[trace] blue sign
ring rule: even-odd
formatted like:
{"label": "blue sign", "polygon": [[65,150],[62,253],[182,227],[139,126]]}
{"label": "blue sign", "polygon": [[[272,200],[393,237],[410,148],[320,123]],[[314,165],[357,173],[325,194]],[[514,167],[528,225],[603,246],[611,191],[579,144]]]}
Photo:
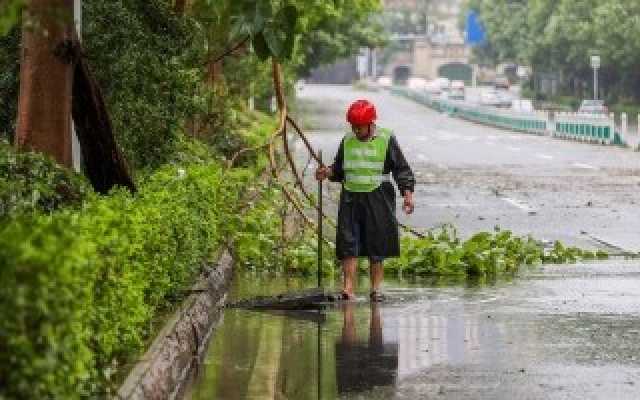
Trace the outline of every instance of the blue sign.
{"label": "blue sign", "polygon": [[485,30],[482,24],[476,11],[470,11],[467,17],[466,24],[466,43],[472,46],[482,44],[485,42],[486,35]]}

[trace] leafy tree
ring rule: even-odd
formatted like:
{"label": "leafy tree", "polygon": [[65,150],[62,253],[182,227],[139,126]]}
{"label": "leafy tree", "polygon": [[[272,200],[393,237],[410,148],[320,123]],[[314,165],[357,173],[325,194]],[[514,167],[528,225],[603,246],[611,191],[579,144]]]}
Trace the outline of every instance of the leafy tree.
{"label": "leafy tree", "polygon": [[0,35],[6,35],[14,26],[17,22],[21,11],[23,6],[23,0],[3,0],[3,4],[0,7]]}
{"label": "leafy tree", "polygon": [[513,61],[533,66],[535,71],[558,72],[573,89],[574,93],[579,94],[582,87],[590,84],[592,72],[589,61],[591,55],[598,54],[602,56],[601,77],[610,101],[628,97],[640,100],[640,44],[635,39],[639,33],[640,3],[619,0],[469,0],[466,7],[478,11],[487,31],[488,41],[487,47],[475,52],[480,55],[488,48],[495,51],[483,53],[496,62]]}

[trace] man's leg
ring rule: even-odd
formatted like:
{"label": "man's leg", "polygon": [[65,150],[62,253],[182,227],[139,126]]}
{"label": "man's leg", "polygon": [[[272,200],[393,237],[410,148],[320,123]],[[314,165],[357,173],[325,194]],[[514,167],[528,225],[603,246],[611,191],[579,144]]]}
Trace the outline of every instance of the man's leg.
{"label": "man's leg", "polygon": [[383,261],[378,261],[370,260],[370,279],[371,291],[372,293],[380,291],[380,287],[383,281],[384,275]]}
{"label": "man's leg", "polygon": [[355,289],[355,283],[357,268],[358,261],[356,257],[346,257],[341,261],[343,272],[343,292],[351,298],[355,297],[354,293]]}

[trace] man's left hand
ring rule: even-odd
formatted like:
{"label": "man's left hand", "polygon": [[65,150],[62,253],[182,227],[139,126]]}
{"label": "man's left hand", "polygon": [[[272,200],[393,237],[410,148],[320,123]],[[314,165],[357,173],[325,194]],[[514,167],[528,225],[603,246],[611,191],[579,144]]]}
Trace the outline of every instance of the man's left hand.
{"label": "man's left hand", "polygon": [[404,197],[403,209],[405,213],[409,215],[412,214],[415,208],[415,205],[413,197],[413,193],[409,191],[406,191]]}

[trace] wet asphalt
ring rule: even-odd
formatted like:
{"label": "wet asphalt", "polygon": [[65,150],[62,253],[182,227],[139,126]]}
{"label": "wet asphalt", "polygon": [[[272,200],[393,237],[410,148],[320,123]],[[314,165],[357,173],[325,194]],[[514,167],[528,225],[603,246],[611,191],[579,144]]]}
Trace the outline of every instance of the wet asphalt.
{"label": "wet asphalt", "polygon": [[324,150],[325,159],[332,158],[347,127],[344,117],[346,106],[355,99],[368,98],[378,107],[379,125],[393,130],[417,176],[416,196],[417,212],[409,218],[401,217],[401,222],[425,228],[453,223],[465,237],[480,230],[492,230],[496,225],[522,235],[531,234],[540,239],[557,240],[589,248],[602,247],[602,242],[626,250],[640,252],[640,154],[624,148],[589,144],[513,132],[468,122],[429,109],[408,99],[395,96],[385,91],[358,91],[348,86],[304,85],[298,94],[297,117],[311,133],[314,145]]}
{"label": "wet asphalt", "polygon": [[[539,399],[639,399],[640,393],[640,265],[637,261],[617,261],[525,269],[516,278],[491,282],[452,282],[422,279],[405,280],[388,278],[384,288],[389,300],[380,304],[371,304],[366,300],[367,288],[366,278],[360,281],[357,302],[332,307],[322,313],[266,313],[231,309],[226,311],[194,383],[186,395],[187,400],[294,399],[479,399],[484,400]],[[303,279],[241,274],[235,279],[232,299],[294,291],[314,283]]]}
{"label": "wet asphalt", "polygon": [[[525,268],[516,277],[490,282],[452,282],[430,279],[386,279],[384,289],[390,300],[377,306],[367,302],[368,284],[365,276],[358,285],[359,302],[331,308],[322,314],[270,314],[227,309],[196,380],[186,394],[187,399],[481,399],[492,400],[529,399],[640,399],[640,261],[615,258],[604,262]],[[351,100],[364,97],[377,102],[381,125],[393,129],[418,177],[416,215],[402,219],[412,225],[425,228],[452,222],[464,236],[499,225],[517,233],[589,247],[607,247],[601,242],[614,243],[631,251],[638,244],[640,171],[640,154],[624,149],[584,144],[505,131],[453,119],[405,99],[382,92],[358,92],[347,86],[304,86],[294,110],[311,134],[313,143],[329,157],[334,154],[345,128],[343,111]],[[230,299],[294,291],[315,284],[309,280],[242,273],[236,277]],[[298,158],[303,168],[307,157],[298,143]],[[339,188],[332,185],[327,198],[335,197]],[[339,276],[334,276],[332,289],[339,288]]]}

